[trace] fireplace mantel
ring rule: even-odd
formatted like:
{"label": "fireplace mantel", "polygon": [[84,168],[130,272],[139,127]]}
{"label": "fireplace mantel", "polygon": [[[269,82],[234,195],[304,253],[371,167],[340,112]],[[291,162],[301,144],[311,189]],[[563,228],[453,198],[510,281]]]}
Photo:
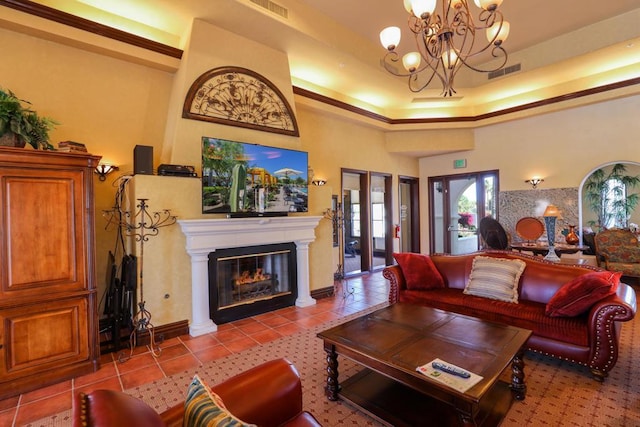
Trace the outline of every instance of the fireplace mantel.
{"label": "fireplace mantel", "polygon": [[192,321],[190,325],[190,335],[197,336],[217,330],[217,326],[210,317],[209,300],[208,254],[219,249],[278,243],[292,242],[296,243],[297,265],[297,293],[296,306],[305,307],[317,303],[310,295],[309,272],[309,244],[315,240],[315,229],[322,217],[318,216],[288,216],[286,217],[275,217],[178,220],[182,230],[186,237],[186,251],[191,256],[192,279]]}

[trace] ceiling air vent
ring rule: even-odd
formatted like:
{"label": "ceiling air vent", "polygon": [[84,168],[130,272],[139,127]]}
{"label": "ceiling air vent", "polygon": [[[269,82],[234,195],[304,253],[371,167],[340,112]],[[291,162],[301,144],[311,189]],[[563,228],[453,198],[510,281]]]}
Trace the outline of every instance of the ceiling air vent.
{"label": "ceiling air vent", "polygon": [[251,2],[280,16],[288,20],[288,9],[280,5],[269,0],[250,0]]}
{"label": "ceiling air vent", "polygon": [[514,64],[516,65],[509,66],[493,72],[488,73],[488,79],[493,79],[498,77],[516,72],[521,70],[521,64]]}

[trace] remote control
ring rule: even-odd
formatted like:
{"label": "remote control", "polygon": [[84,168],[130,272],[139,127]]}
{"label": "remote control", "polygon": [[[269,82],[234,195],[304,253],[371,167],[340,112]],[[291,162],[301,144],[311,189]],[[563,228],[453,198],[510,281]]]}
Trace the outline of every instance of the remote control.
{"label": "remote control", "polygon": [[471,376],[470,373],[456,367],[446,364],[438,362],[433,362],[432,365],[433,368],[444,372],[464,378],[468,378]]}

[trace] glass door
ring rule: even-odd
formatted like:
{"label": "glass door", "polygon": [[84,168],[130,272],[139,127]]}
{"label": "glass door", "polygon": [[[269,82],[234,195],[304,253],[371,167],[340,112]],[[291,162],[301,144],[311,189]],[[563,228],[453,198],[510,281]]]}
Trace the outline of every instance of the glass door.
{"label": "glass door", "polygon": [[369,270],[370,262],[369,225],[367,220],[369,213],[369,193],[367,190],[367,174],[354,171],[343,171],[342,177],[344,220],[343,246],[344,250],[342,255],[344,258],[344,276],[356,274]]}
{"label": "glass door", "polygon": [[486,216],[497,217],[496,204],[498,191],[497,181],[498,171],[487,171],[476,173],[429,178],[430,198],[430,216],[431,220],[430,241],[431,252],[457,254],[472,253],[480,248],[480,241],[477,228],[480,219]]}
{"label": "glass door", "polygon": [[371,265],[374,270],[393,264],[393,237],[391,219],[391,185],[392,177],[386,174],[374,173],[370,173],[371,233],[371,252],[372,256]]}

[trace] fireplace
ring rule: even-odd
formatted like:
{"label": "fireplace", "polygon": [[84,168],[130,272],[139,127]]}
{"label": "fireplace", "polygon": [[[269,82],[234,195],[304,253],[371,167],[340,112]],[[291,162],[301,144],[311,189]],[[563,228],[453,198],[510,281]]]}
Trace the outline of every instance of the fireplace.
{"label": "fireplace", "polygon": [[209,254],[209,279],[210,315],[216,324],[221,324],[293,305],[297,297],[296,248],[294,242],[277,244],[221,249]]}
{"label": "fireplace", "polygon": [[315,229],[322,217],[318,216],[295,216],[282,217],[195,219],[177,220],[186,238],[186,251],[191,259],[191,302],[192,316],[189,327],[190,335],[199,336],[217,330],[217,326],[211,318],[209,285],[209,258],[211,253],[227,249],[263,245],[268,245],[293,242],[295,246],[296,275],[295,282],[292,286],[296,290],[295,307],[305,307],[313,305],[317,302],[310,296],[309,269],[309,246],[315,239]]}

